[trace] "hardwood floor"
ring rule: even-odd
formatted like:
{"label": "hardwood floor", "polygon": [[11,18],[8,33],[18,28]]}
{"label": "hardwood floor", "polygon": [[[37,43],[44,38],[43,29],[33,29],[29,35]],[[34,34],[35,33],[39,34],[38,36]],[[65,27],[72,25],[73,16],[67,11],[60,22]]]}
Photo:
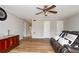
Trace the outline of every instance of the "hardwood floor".
{"label": "hardwood floor", "polygon": [[34,39],[30,40],[26,39],[24,39],[20,41],[20,45],[9,52],[10,53],[23,53],[32,52],[37,53],[35,52],[40,53],[54,53],[54,51],[52,47],[49,42],[49,40],[44,39],[46,40],[42,39]]}

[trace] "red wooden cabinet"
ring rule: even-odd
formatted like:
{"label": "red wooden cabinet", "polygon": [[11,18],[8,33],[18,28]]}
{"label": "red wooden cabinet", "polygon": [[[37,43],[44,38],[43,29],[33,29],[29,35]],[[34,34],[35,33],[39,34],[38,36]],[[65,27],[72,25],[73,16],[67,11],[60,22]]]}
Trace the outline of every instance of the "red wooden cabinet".
{"label": "red wooden cabinet", "polygon": [[2,39],[1,37],[0,41],[0,52],[7,52],[19,45],[19,35],[15,35],[17,36],[9,36],[5,38]]}
{"label": "red wooden cabinet", "polygon": [[1,40],[0,41],[0,51],[2,51],[2,53],[5,49],[6,48],[5,43],[5,39]]}
{"label": "red wooden cabinet", "polygon": [[6,49],[10,48],[11,47],[10,43],[10,39],[12,38],[7,38],[9,39],[6,39],[5,43]]}

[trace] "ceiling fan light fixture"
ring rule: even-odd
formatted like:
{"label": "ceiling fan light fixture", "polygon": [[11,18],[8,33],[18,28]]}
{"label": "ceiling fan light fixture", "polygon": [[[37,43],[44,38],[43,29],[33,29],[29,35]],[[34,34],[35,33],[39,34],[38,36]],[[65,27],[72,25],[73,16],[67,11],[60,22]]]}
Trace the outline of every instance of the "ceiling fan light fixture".
{"label": "ceiling fan light fixture", "polygon": [[48,12],[44,13],[44,16],[47,16],[48,13],[46,13]]}
{"label": "ceiling fan light fixture", "polygon": [[53,6],[48,7],[48,5],[45,5],[44,8],[41,8],[37,7],[37,9],[41,10],[41,12],[35,14],[38,15],[42,13],[44,13],[44,16],[47,16],[48,12],[51,13],[57,14],[56,13],[58,12],[56,11],[52,11],[50,10],[56,7],[56,5],[51,5]]}

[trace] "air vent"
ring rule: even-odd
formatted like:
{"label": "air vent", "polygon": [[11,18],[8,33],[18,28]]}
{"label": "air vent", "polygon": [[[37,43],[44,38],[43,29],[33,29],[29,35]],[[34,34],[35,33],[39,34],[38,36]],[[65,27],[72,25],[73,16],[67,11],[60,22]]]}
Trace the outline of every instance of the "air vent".
{"label": "air vent", "polygon": [[37,20],[32,20],[35,21]]}

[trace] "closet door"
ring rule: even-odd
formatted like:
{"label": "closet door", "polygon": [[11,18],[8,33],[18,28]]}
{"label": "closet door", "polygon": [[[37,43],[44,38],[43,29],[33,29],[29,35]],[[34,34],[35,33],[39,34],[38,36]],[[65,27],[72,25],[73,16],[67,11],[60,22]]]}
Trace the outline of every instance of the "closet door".
{"label": "closet door", "polygon": [[44,34],[45,39],[46,38],[50,38],[50,21],[44,21],[44,25],[43,29],[44,27],[44,33],[43,31]]}

